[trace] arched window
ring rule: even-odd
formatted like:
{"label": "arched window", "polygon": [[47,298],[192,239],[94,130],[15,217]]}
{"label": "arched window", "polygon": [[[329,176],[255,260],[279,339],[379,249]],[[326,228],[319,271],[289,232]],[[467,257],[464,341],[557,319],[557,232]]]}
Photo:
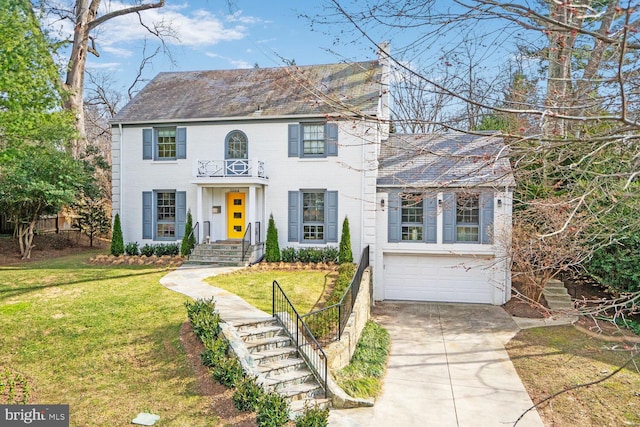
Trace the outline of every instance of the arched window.
{"label": "arched window", "polygon": [[225,153],[225,159],[248,159],[248,140],[246,135],[243,131],[235,130],[229,133],[226,138],[225,143],[226,148]]}

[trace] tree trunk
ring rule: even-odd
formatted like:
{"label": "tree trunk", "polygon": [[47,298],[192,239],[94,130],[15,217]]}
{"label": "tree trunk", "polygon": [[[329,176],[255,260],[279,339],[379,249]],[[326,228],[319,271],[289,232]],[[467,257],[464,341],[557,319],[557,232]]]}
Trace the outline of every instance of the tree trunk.
{"label": "tree trunk", "polygon": [[18,226],[18,236],[20,249],[21,259],[30,259],[31,253],[32,248],[34,247],[33,243],[34,231],[37,220],[35,220],[28,223],[20,222]]}
{"label": "tree trunk", "polygon": [[84,76],[90,28],[89,24],[95,19],[100,0],[93,0],[90,8],[87,0],[76,0],[75,7],[76,16],[72,48],[70,58],[68,63],[65,86],[69,93],[68,97],[64,103],[64,108],[73,113],[78,134],[77,139],[71,142],[69,149],[70,153],[74,158],[78,158],[80,151],[86,140],[83,100]]}

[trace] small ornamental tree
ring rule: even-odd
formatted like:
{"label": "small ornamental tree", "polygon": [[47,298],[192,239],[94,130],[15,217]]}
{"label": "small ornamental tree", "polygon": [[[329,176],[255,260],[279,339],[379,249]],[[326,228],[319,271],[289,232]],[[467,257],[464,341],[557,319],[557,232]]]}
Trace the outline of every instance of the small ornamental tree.
{"label": "small ornamental tree", "polygon": [[281,259],[280,255],[280,251],[278,241],[278,234],[272,214],[270,214],[267,232],[265,252],[265,260],[268,262],[279,262]]}
{"label": "small ornamental tree", "polygon": [[110,253],[115,256],[121,256],[124,252],[124,245],[120,219],[118,212],[115,216],[114,221]]}
{"label": "small ornamental tree", "polygon": [[192,232],[193,226],[193,221],[192,216],[190,210],[187,212],[187,216],[185,230],[185,236],[182,240],[181,247],[181,256],[188,256],[192,251],[195,246],[196,242],[195,236]]}
{"label": "small ornamental tree", "polygon": [[353,256],[351,247],[351,243],[349,223],[348,219],[346,216],[343,222],[341,238],[339,245],[338,264],[353,263]]}

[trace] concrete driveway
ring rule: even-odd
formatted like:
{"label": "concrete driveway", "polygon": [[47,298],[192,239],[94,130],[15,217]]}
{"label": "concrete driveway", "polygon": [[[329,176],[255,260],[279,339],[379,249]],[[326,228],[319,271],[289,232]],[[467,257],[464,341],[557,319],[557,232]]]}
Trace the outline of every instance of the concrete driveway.
{"label": "concrete driveway", "polygon": [[[331,411],[329,426],[492,426],[511,426],[532,403],[503,346],[519,329],[504,309],[495,306],[463,304],[383,302],[377,303],[372,316],[389,331],[392,340],[391,353],[383,390],[374,407]],[[534,409],[523,417],[518,426],[544,426],[538,414]]]}

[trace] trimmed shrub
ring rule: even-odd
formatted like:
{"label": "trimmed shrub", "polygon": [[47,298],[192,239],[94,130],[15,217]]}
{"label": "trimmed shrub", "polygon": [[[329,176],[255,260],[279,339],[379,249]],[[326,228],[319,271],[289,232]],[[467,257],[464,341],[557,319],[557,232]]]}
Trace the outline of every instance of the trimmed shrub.
{"label": "trimmed shrub", "polygon": [[208,300],[200,299],[194,302],[185,302],[188,317],[190,321],[195,335],[198,336],[203,343],[210,342],[216,339],[219,333],[220,327],[219,329],[220,318],[219,314],[215,312],[215,300],[212,298]]}
{"label": "trimmed shrub", "polygon": [[140,250],[141,255],[143,255],[149,257],[153,255],[155,250],[154,246],[149,244],[145,244]]}
{"label": "trimmed shrub", "polygon": [[340,264],[353,262],[353,256],[351,246],[351,242],[349,222],[346,216],[343,222],[342,231],[339,247],[338,263]]}
{"label": "trimmed shrub", "polygon": [[185,228],[185,236],[182,240],[180,250],[180,254],[183,256],[188,256],[192,251],[195,246],[196,242],[196,236],[192,233],[193,225],[193,221],[192,216],[190,210],[187,212],[187,216]]}
{"label": "trimmed shrub", "polygon": [[133,256],[137,256],[139,253],[139,246],[138,242],[128,242],[124,247],[124,252],[126,255]]}
{"label": "trimmed shrub", "polygon": [[124,245],[120,217],[118,213],[115,216],[114,220],[112,238],[110,249],[110,253],[115,256],[121,256],[124,252]]}
{"label": "trimmed shrub", "polygon": [[295,427],[326,427],[328,424],[329,408],[311,407],[305,405],[304,413],[295,419]]}
{"label": "trimmed shrub", "polygon": [[268,262],[279,262],[281,258],[280,253],[278,241],[278,234],[272,214],[270,214],[267,231],[266,241],[265,248],[265,260]]}
{"label": "trimmed shrub", "polygon": [[263,389],[256,381],[256,377],[246,377],[237,384],[236,389],[232,397],[234,405],[239,411],[255,411],[257,408],[259,400],[265,394]]}
{"label": "trimmed shrub", "polygon": [[227,356],[229,345],[225,338],[218,336],[214,339],[210,339],[209,341],[203,342],[205,349],[201,355],[202,364],[208,367],[214,367],[220,363]]}
{"label": "trimmed shrub", "polygon": [[295,248],[291,247],[286,247],[288,248],[283,248],[281,253],[282,257],[281,258],[283,262],[291,263],[296,262],[297,258],[297,252]]}
{"label": "trimmed shrub", "polygon": [[235,357],[227,357],[220,360],[213,368],[212,376],[215,380],[228,387],[234,387],[241,381],[244,376],[244,372],[239,360]]}
{"label": "trimmed shrub", "polygon": [[289,415],[289,406],[285,398],[276,392],[269,392],[264,394],[257,404],[257,425],[260,427],[279,427],[287,423]]}

